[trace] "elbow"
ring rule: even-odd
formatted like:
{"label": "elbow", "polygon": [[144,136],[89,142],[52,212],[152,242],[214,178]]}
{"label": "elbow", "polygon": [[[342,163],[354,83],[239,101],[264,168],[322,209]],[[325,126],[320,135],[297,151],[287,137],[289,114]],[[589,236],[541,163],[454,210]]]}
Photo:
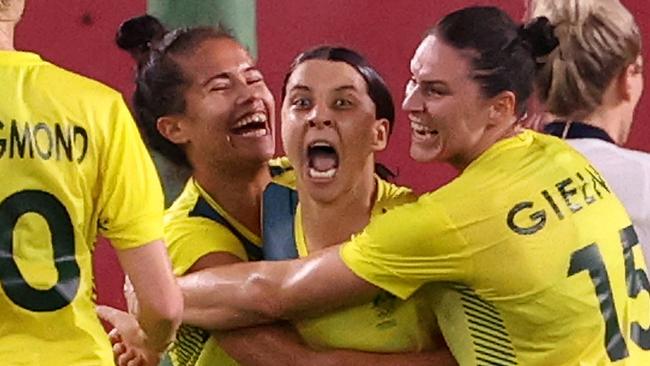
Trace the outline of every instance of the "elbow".
{"label": "elbow", "polygon": [[249,277],[243,286],[244,292],[252,301],[250,310],[256,312],[262,317],[270,320],[281,319],[286,319],[290,311],[287,305],[286,297],[281,285],[264,276],[256,274]]}

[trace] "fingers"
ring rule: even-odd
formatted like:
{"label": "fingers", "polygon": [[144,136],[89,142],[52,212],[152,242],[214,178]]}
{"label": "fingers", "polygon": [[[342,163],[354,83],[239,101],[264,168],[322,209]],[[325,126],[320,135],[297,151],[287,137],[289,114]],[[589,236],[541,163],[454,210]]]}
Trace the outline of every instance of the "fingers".
{"label": "fingers", "polygon": [[137,358],[132,360],[130,360],[127,364],[127,366],[145,366],[145,361],[140,357]]}
{"label": "fingers", "polygon": [[113,349],[114,356],[116,359],[120,357],[122,354],[126,353],[127,349],[126,345],[124,343],[120,342],[113,345],[112,349]]}
{"label": "fingers", "polygon": [[134,316],[126,312],[107,306],[102,305],[98,305],[96,309],[98,316],[103,320],[109,323],[119,330],[120,333],[124,334],[125,331],[133,329],[139,326],[137,321]]}
{"label": "fingers", "polygon": [[[109,332],[109,338],[113,347],[113,353],[117,366],[142,366],[157,365],[156,356],[148,357],[150,351],[145,344],[145,335],[141,329],[137,320],[133,315],[123,311],[108,306],[98,305],[96,309],[98,316],[103,320],[111,324],[115,328]],[[151,362],[147,361],[150,357]]]}
{"label": "fingers", "polygon": [[118,343],[122,342],[122,338],[117,328],[113,328],[108,334],[111,344],[114,345]]}
{"label": "fingers", "polygon": [[126,275],[123,290],[123,294],[127,303],[128,311],[132,314],[137,315],[139,311],[138,301],[132,284],[128,276]]}
{"label": "fingers", "polygon": [[126,351],[120,354],[117,358],[117,364],[120,366],[128,366],[134,363],[131,361],[137,361],[139,357],[138,353],[133,349],[127,349]]}
{"label": "fingers", "polygon": [[122,311],[108,306],[101,305],[96,306],[96,311],[99,317],[103,320],[109,323],[114,326],[121,322],[121,315]]}

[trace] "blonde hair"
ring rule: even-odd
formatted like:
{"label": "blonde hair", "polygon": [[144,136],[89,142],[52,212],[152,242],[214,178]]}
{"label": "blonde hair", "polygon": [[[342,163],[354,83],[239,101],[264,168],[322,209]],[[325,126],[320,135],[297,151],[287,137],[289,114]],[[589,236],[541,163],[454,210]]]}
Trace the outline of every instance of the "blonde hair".
{"label": "blonde hair", "polygon": [[604,92],[612,80],[628,65],[634,62],[641,52],[641,38],[639,28],[630,12],[617,0],[531,0],[530,17],[546,16],[555,27],[554,32],[560,45],[543,60],[543,66],[537,71],[536,84],[540,98],[544,101],[549,112],[560,117],[584,118],[592,112],[601,104]]}

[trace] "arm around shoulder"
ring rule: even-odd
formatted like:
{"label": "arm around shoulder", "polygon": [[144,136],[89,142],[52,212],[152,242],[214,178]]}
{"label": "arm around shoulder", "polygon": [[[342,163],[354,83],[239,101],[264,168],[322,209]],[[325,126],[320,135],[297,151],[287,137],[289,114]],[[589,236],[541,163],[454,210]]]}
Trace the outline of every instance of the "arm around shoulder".
{"label": "arm around shoulder", "polygon": [[286,261],[239,263],[225,268],[212,268],[196,272],[180,278],[179,283],[183,291],[185,302],[184,322],[207,329],[230,329],[264,323],[276,319],[290,319],[310,314],[316,314],[342,306],[367,300],[379,290],[357,276],[347,268],[339,256],[339,247],[335,246],[301,259]]}

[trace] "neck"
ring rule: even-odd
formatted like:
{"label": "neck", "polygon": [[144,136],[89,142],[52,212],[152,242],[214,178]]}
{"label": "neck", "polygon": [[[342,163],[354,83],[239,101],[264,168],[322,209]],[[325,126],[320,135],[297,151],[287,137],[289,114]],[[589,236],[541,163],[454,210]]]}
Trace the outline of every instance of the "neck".
{"label": "neck", "polygon": [[522,128],[514,116],[508,124],[502,123],[496,124],[486,129],[481,140],[475,145],[474,149],[467,154],[450,159],[448,162],[449,163],[461,172],[469,166],[476,159],[492,146],[500,141],[513,137],[522,132]]}
{"label": "neck", "polygon": [[360,179],[355,180],[354,185],[330,202],[315,201],[300,185],[298,189],[300,203],[302,224],[306,242],[310,252],[343,242],[348,240],[352,234],[359,232],[369,223],[370,217],[377,196],[377,184],[374,174],[374,161],[359,174]]}
{"label": "neck", "polygon": [[263,163],[254,168],[244,169],[233,167],[207,167],[200,169],[195,168],[193,176],[198,183],[206,192],[214,200],[235,219],[257,235],[261,233],[260,223],[261,199],[264,189],[272,181],[267,163]]}
{"label": "neck", "polygon": [[8,21],[0,21],[0,50],[15,50],[14,45],[14,31],[16,23]]}
{"label": "neck", "polygon": [[576,120],[592,126],[597,127],[605,131],[614,141],[618,145],[622,145],[626,142],[628,133],[625,122],[621,120],[621,112],[614,108],[607,108],[601,107],[585,117]]}

